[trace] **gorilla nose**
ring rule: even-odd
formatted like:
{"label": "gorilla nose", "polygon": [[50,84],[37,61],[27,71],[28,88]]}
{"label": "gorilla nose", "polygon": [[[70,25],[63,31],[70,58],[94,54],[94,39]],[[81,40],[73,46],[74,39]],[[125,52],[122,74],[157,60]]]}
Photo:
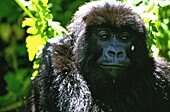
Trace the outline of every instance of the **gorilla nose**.
{"label": "gorilla nose", "polygon": [[108,50],[107,54],[109,59],[109,56],[111,58],[120,59],[124,59],[126,55],[124,51],[120,49],[112,49]]}

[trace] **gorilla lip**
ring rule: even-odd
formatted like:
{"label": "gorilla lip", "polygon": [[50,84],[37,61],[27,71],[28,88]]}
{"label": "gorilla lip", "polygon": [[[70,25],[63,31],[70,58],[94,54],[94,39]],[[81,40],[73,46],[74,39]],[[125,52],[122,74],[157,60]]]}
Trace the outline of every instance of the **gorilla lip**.
{"label": "gorilla lip", "polygon": [[115,68],[113,67],[122,68],[128,68],[126,66],[115,64],[104,64],[106,63],[100,65],[102,66],[100,67],[105,68]]}

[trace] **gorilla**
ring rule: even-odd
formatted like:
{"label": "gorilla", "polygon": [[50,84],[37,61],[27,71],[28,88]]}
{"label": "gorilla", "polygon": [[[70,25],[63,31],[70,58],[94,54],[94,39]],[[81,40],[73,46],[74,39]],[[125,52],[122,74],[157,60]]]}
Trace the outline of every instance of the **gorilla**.
{"label": "gorilla", "polygon": [[170,112],[170,68],[167,62],[161,58],[156,59],[150,56],[146,44],[147,30],[142,19],[130,7],[123,3],[110,1],[92,1],[80,7],[73,17],[73,18],[67,28],[69,34],[59,39],[54,38],[48,41],[43,51],[38,75],[34,79],[31,84],[26,98],[24,110],[27,112]]}

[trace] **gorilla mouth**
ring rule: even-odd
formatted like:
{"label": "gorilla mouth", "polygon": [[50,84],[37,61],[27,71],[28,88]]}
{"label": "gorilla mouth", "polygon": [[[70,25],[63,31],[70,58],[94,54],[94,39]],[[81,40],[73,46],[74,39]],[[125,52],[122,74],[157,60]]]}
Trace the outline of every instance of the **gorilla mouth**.
{"label": "gorilla mouth", "polygon": [[103,63],[102,65],[101,63],[101,68],[128,68],[128,67],[120,64],[108,63]]}
{"label": "gorilla mouth", "polygon": [[117,75],[118,76],[123,73],[125,72],[125,71],[128,67],[124,65],[120,64],[110,63],[102,63],[100,66],[102,71],[103,71],[104,74],[107,74],[113,77],[114,79]]}

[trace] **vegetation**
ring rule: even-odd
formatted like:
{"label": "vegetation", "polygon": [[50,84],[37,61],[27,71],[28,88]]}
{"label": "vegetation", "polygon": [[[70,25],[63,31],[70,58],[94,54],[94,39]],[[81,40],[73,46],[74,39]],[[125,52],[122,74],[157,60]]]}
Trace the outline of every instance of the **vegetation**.
{"label": "vegetation", "polygon": [[[2,0],[0,6],[1,13],[0,14],[0,69],[0,112],[10,111],[14,111],[18,112],[21,105],[27,88],[30,82],[34,77],[37,73],[37,69],[39,66],[40,55],[45,44],[48,39],[52,38],[56,38],[68,32],[64,29],[71,19],[73,13],[77,10],[78,6],[90,0],[48,0],[31,0],[27,1],[21,0]],[[151,55],[156,56],[161,56],[165,58],[170,61],[170,5],[169,7],[170,1],[168,0],[161,0],[157,1],[153,0],[123,0],[123,2],[127,2],[134,5],[134,10],[138,12],[144,20],[146,24],[149,31],[148,42],[148,48],[151,49]]]}

